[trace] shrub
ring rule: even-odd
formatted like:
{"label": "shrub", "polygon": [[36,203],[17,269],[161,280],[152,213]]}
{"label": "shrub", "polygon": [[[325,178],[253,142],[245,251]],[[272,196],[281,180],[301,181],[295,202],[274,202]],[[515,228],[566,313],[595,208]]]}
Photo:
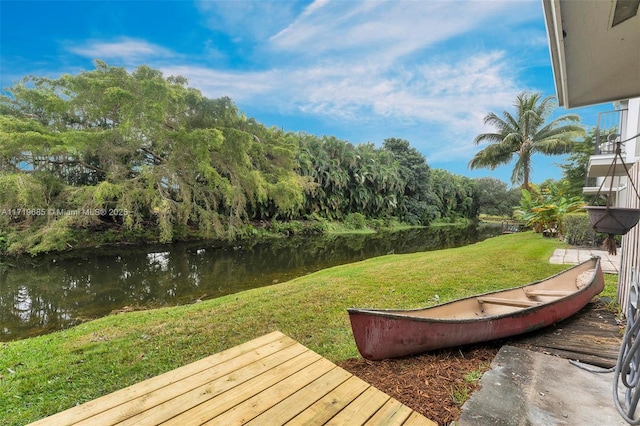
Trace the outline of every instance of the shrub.
{"label": "shrub", "polygon": [[302,227],[302,223],[295,221],[279,221],[275,220],[271,222],[269,227],[269,231],[274,233],[279,234],[286,236],[300,234]]}
{"label": "shrub", "polygon": [[303,222],[304,226],[303,233],[305,235],[313,235],[322,234],[328,229],[328,225],[325,219],[321,221],[311,221]]}
{"label": "shrub", "polygon": [[54,251],[62,251],[71,248],[73,240],[69,225],[72,222],[73,216],[63,216],[47,223],[44,227],[37,229],[16,243],[8,247],[9,254],[18,254],[26,250],[33,256]]}
{"label": "shrub", "polygon": [[346,216],[344,220],[345,226],[352,229],[362,229],[366,228],[367,224],[366,218],[363,214],[355,212],[357,213],[351,213]]}
{"label": "shrub", "polygon": [[546,188],[540,188],[533,185],[530,190],[522,189],[522,197],[520,201],[520,207],[513,212],[517,219],[523,220],[537,232],[542,232],[550,235],[554,235],[558,234],[563,235],[567,234],[563,228],[565,216],[582,208],[584,203],[581,197],[574,197],[568,198],[564,196],[561,189],[554,184],[550,183]]}
{"label": "shrub", "polygon": [[579,246],[595,246],[601,244],[603,237],[593,230],[587,213],[572,213],[566,215],[563,220],[564,240],[569,244]]}

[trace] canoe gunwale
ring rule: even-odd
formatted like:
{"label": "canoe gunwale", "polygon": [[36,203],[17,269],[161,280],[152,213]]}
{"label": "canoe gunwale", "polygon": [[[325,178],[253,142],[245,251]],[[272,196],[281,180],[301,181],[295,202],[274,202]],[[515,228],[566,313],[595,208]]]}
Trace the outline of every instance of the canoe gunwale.
{"label": "canoe gunwale", "polygon": [[[600,256],[594,256],[588,260],[540,280],[525,284],[521,286],[502,289],[480,294],[476,294],[466,297],[431,306],[411,309],[387,309],[365,308],[347,308],[349,315],[357,314],[377,316],[392,319],[406,320],[435,323],[449,323],[453,324],[474,323],[482,322],[511,317],[515,314],[519,315],[529,313],[534,313],[539,310],[545,309],[556,304],[561,304],[590,290],[590,288],[598,278],[597,272],[600,267]],[[419,312],[428,311],[438,307],[459,303],[465,301],[498,294],[513,290],[523,289],[543,283],[557,277],[569,274],[574,270],[582,267],[586,264],[595,261],[593,268],[596,271],[589,282],[581,288],[577,289],[565,296],[559,297],[553,300],[544,302],[534,306],[518,308],[513,311],[495,315],[490,315],[472,318],[442,318],[423,316],[415,316],[410,314],[413,312]]]}

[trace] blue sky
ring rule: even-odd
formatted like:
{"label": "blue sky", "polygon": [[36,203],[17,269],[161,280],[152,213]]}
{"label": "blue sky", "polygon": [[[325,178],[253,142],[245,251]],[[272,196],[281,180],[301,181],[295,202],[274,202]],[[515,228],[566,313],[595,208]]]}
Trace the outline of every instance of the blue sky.
{"label": "blue sky", "polygon": [[[480,148],[472,143],[477,134],[492,130],[482,124],[486,113],[508,111],[520,91],[540,92],[544,95],[555,95],[541,0],[480,1],[442,0],[353,1],[349,0],[264,1],[64,1],[0,0],[0,84],[4,89],[28,74],[51,77],[93,69],[94,58],[131,70],[144,63],[168,75],[182,75],[208,98],[230,96],[242,111],[265,125],[319,135],[332,135],[355,144],[369,142],[380,145],[385,138],[405,138],[426,157],[428,165],[471,177],[491,176],[509,182],[512,166],[470,171],[466,164]],[[535,156],[532,182],[561,178],[561,170],[555,166],[563,157]],[[560,107],[556,115],[576,113],[587,127],[596,126],[597,112],[614,109],[610,104],[567,111]]]}

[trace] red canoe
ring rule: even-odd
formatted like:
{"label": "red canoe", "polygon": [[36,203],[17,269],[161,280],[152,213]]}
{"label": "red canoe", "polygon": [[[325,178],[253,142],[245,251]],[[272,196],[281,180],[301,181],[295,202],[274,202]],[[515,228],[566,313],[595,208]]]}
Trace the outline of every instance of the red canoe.
{"label": "red canoe", "polygon": [[430,307],[410,310],[348,309],[353,333],[359,351],[364,358],[375,360],[413,355],[433,350],[503,338],[531,331],[554,324],[573,315],[584,307],[592,298],[604,289],[604,280],[599,258],[596,257],[546,279],[519,287],[469,297]]}

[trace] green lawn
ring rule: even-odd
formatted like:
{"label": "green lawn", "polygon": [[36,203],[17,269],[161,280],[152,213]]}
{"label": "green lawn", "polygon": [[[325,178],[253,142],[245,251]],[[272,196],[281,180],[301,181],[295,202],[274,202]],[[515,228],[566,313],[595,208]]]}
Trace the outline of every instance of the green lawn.
{"label": "green lawn", "polygon": [[[288,282],[186,306],[120,314],[85,323],[68,330],[30,339],[0,344],[0,418],[5,424],[20,425],[54,413],[247,341],[278,329],[334,362],[359,356],[352,338],[346,307],[414,308],[434,303],[437,294],[441,302],[476,293],[524,284],[554,274],[568,266],[548,264],[548,260],[555,248],[565,247],[564,243],[528,232],[497,237],[466,247],[404,255],[390,255],[323,270]],[[606,295],[615,296],[615,276],[607,279]]]}

